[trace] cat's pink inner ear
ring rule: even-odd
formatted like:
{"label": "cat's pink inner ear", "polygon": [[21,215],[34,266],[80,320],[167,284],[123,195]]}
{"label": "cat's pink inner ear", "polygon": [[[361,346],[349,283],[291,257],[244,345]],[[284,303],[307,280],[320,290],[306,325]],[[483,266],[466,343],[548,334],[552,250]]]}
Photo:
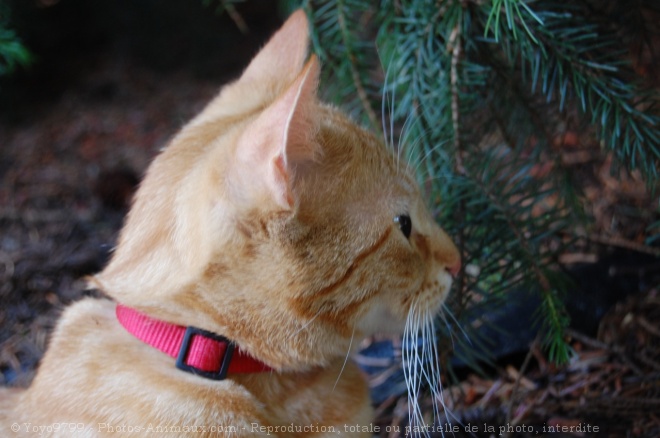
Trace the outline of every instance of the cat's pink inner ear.
{"label": "cat's pink inner ear", "polygon": [[238,164],[243,174],[250,174],[249,179],[243,181],[251,184],[256,180],[261,182],[260,186],[266,188],[270,197],[282,208],[289,210],[294,206],[293,184],[296,168],[315,158],[316,148],[314,138],[317,129],[315,121],[314,108],[319,77],[319,62],[313,55],[297,78],[279,98],[261,113],[257,119],[249,125],[239,140],[237,152]]}
{"label": "cat's pink inner ear", "polygon": [[307,17],[302,10],[298,10],[292,14],[279,31],[278,30],[251,62],[242,75],[241,80],[256,81],[269,81],[276,77],[288,83],[294,80],[300,72],[308,53],[309,29]]}

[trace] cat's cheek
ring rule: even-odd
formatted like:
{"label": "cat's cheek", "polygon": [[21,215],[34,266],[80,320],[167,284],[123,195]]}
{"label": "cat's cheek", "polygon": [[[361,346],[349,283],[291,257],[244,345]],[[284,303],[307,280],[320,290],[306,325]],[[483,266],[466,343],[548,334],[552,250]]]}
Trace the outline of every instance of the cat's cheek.
{"label": "cat's cheek", "polygon": [[437,275],[434,284],[434,290],[430,301],[429,306],[435,313],[438,313],[449,294],[451,287],[453,281],[451,276],[445,270],[441,270]]}
{"label": "cat's cheek", "polygon": [[387,305],[381,302],[378,302],[371,306],[367,313],[361,317],[358,326],[361,332],[368,336],[378,333],[379,334],[399,334],[403,332],[405,325],[405,317],[394,315]]}
{"label": "cat's cheek", "polygon": [[[429,273],[431,277],[427,277],[421,287],[415,295],[413,301],[418,309],[424,309],[432,314],[436,314],[440,312],[443,304],[446,300],[450,291],[452,283],[452,277],[446,271],[441,267],[433,273]],[[409,300],[405,300],[403,305],[409,305]]]}

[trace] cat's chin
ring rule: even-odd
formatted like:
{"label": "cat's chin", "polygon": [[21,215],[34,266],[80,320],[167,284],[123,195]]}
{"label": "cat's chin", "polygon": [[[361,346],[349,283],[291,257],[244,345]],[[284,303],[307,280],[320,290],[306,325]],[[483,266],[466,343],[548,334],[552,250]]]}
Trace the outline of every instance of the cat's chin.
{"label": "cat's chin", "polygon": [[405,327],[405,319],[395,315],[392,312],[388,307],[381,303],[377,303],[370,308],[368,312],[362,317],[358,325],[359,329],[367,336],[377,334],[393,335],[402,333]]}
{"label": "cat's chin", "polygon": [[[385,304],[381,302],[376,302],[360,320],[357,327],[367,336],[375,334],[383,334],[387,335],[400,334],[404,331],[408,312],[404,315],[397,315]],[[445,300],[452,283],[451,276],[445,272],[441,272],[437,278],[437,284],[441,293],[437,294],[425,295],[418,297],[414,307],[426,309],[426,313],[432,315],[439,313]]]}

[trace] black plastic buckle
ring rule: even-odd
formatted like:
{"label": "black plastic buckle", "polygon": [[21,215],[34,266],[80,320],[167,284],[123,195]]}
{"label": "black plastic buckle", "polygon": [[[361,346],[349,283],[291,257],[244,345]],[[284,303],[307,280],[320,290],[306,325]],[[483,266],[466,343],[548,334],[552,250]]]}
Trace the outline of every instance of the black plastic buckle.
{"label": "black plastic buckle", "polygon": [[[176,367],[181,370],[213,380],[222,380],[226,378],[227,373],[235,347],[233,343],[223,336],[215,334],[199,328],[188,326],[185,333],[183,340],[176,362]],[[226,343],[226,348],[219,371],[215,372],[204,371],[189,365],[185,363],[187,358],[192,340],[195,335],[206,337],[217,341]]]}

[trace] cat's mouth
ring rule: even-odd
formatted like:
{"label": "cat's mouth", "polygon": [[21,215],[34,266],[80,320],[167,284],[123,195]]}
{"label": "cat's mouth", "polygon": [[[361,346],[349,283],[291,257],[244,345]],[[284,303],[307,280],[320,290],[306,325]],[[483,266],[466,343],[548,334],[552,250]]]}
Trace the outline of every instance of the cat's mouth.
{"label": "cat's mouth", "polygon": [[453,281],[453,274],[448,271],[440,271],[437,276],[436,280],[438,284],[437,288],[440,292],[438,301],[435,305],[434,313],[439,312],[442,305],[445,301],[448,295],[452,285]]}
{"label": "cat's mouth", "polygon": [[404,330],[408,316],[411,313],[423,309],[425,314],[435,315],[440,313],[443,304],[448,296],[452,283],[452,278],[449,273],[442,271],[436,277],[435,281],[427,282],[428,286],[423,287],[405,301],[412,304],[405,305],[394,308],[383,300],[375,302],[360,320],[358,327],[365,335],[382,334],[401,334]]}

